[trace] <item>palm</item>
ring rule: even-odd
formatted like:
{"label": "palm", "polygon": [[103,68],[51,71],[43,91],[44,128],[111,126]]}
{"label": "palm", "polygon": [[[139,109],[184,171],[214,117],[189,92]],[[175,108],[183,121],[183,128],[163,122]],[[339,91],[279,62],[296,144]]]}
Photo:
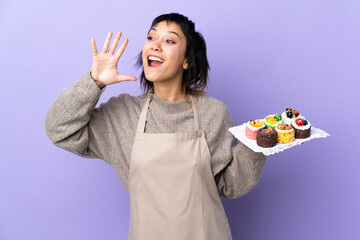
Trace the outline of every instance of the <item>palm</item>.
{"label": "palm", "polygon": [[93,54],[93,61],[91,71],[91,75],[95,80],[104,85],[108,85],[119,82],[124,81],[136,80],[135,76],[127,75],[120,75],[117,70],[117,64],[121,56],[125,49],[129,39],[125,39],[115,55],[114,53],[120,38],[122,32],[118,32],[113,42],[109,51],[108,50],[112,34],[113,33],[109,33],[105,41],[102,51],[98,53],[94,39],[91,39],[91,42]]}
{"label": "palm", "polygon": [[112,54],[108,53],[101,53],[98,55],[93,57],[93,62],[91,72],[93,76],[97,76],[98,79],[106,85],[112,84],[115,80],[117,76],[119,74],[117,70],[117,60]]}

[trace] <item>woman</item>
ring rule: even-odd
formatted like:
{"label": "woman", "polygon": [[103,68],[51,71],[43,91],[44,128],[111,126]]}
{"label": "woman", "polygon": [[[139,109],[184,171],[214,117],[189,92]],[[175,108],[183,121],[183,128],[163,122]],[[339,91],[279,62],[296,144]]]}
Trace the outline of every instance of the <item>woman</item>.
{"label": "woman", "polygon": [[124,81],[135,81],[136,77],[117,73],[117,63],[127,44],[126,38],[116,53],[115,52],[121,33],[117,33],[110,47],[111,33],[107,36],[100,54],[93,39],[91,39],[93,58],[91,71],[87,73],[77,82],[62,92],[50,108],[46,120],[46,131],[50,139],[58,146],[84,157],[103,159],[113,167],[130,196],[130,218],[129,239],[169,239],[224,240],[232,239],[227,219],[219,195],[234,198],[242,196],[252,189],[259,180],[266,157],[260,153],[256,153],[234,139],[227,129],[234,125],[226,105],[217,100],[204,95],[209,67],[206,55],[206,46],[203,38],[195,29],[194,23],[180,14],[173,13],[159,16],[153,21],[138,61],[144,69],[140,80],[146,94],[136,97],[122,94],[95,108],[97,102],[106,85]]}

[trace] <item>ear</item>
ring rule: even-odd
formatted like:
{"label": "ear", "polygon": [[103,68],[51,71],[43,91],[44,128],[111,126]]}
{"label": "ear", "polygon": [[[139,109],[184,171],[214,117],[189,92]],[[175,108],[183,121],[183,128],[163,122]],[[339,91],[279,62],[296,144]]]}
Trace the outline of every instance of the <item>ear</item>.
{"label": "ear", "polygon": [[186,69],[188,69],[188,61],[189,60],[185,59],[183,64],[183,68]]}

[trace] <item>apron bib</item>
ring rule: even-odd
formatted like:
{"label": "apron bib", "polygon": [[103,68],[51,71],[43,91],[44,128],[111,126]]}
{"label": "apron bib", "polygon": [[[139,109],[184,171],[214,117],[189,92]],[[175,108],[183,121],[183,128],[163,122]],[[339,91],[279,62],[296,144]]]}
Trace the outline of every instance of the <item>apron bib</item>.
{"label": "apron bib", "polygon": [[144,132],[147,112],[153,95],[149,95],[141,112],[131,156],[129,178],[130,212],[129,240],[232,240],[231,234],[227,218],[217,190],[211,167],[211,156],[202,128],[194,97],[190,96],[194,114],[195,132],[163,133],[149,134]]}

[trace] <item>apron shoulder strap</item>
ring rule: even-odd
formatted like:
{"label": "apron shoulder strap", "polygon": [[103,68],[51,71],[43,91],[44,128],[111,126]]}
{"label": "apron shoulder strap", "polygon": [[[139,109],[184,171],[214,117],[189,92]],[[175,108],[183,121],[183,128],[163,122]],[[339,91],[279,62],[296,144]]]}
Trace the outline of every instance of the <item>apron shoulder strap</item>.
{"label": "apron shoulder strap", "polygon": [[189,95],[192,105],[193,109],[194,116],[195,130],[197,132],[201,130],[202,130],[201,122],[197,106],[197,103],[196,98],[191,95]]}
{"label": "apron shoulder strap", "polygon": [[145,127],[146,118],[147,112],[149,105],[150,100],[152,99],[152,95],[151,94],[146,97],[145,103],[140,114],[137,130],[137,133],[144,133]]}

